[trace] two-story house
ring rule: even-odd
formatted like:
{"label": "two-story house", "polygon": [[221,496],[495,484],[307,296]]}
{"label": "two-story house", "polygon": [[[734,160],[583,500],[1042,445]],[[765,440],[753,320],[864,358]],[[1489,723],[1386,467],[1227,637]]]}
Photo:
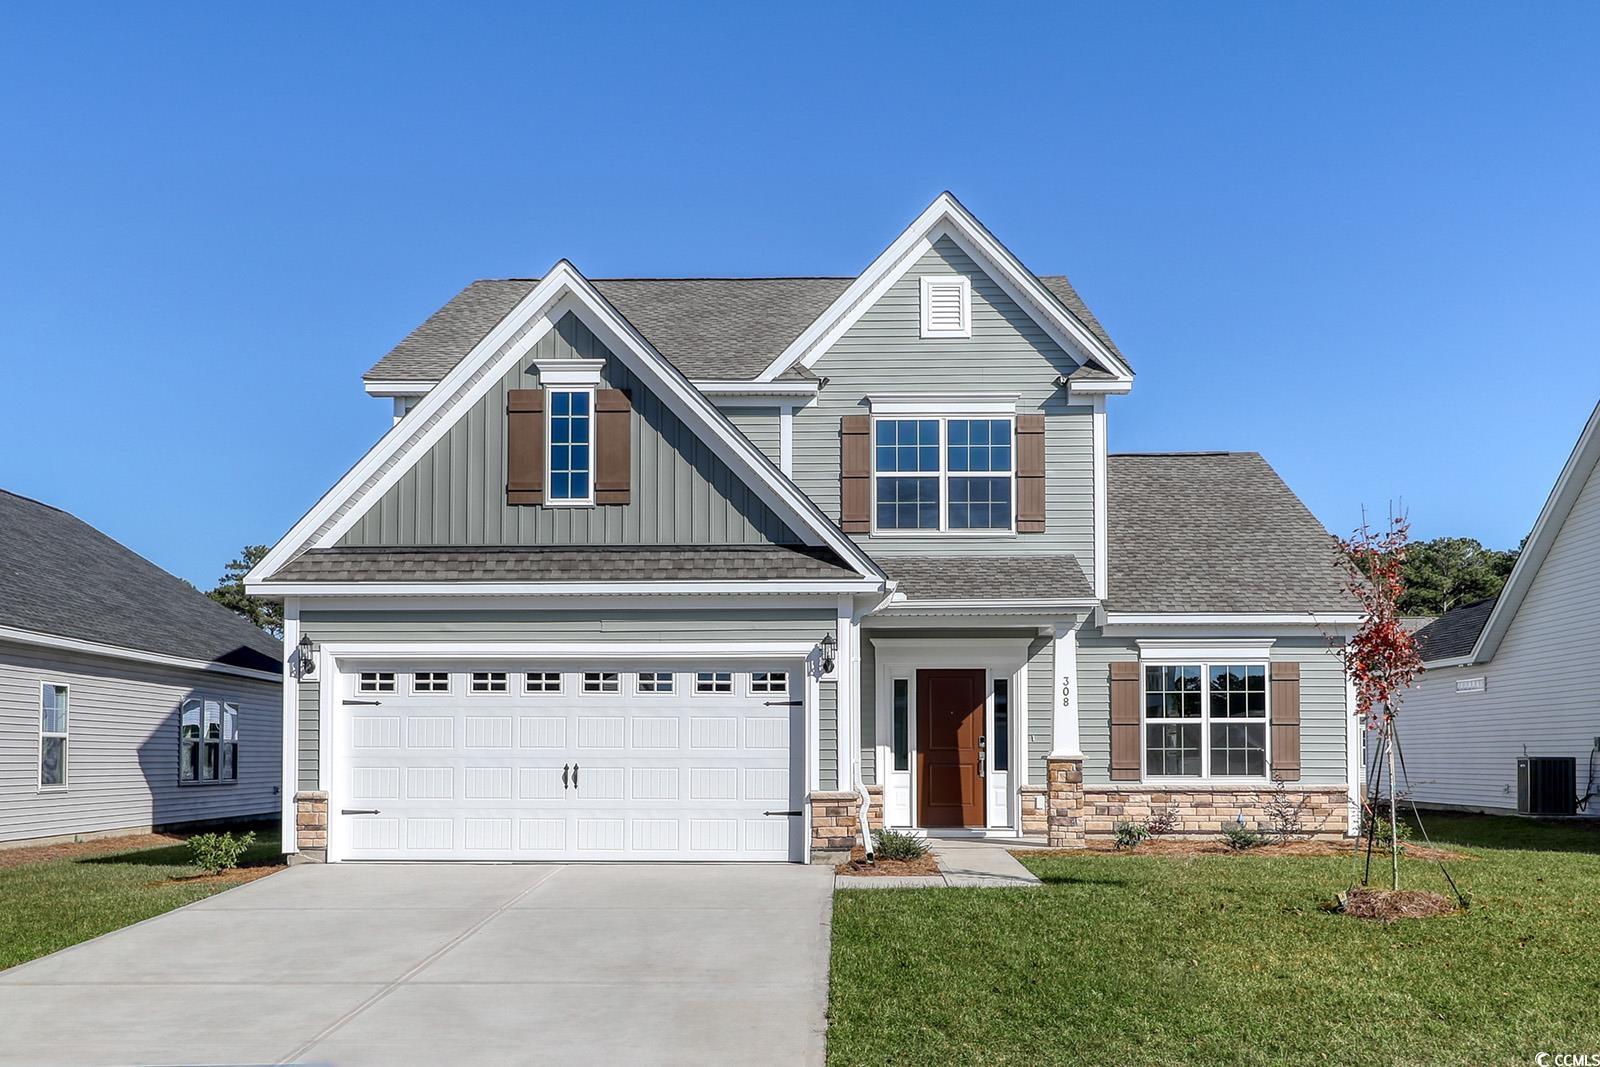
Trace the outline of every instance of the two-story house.
{"label": "two-story house", "polygon": [[248,579],[251,591],[285,599],[290,680],[284,706],[285,839],[307,859],[809,859],[847,849],[869,804],[873,822],[935,834],[1038,835],[1068,847],[1158,807],[1177,806],[1185,831],[1215,833],[1223,820],[1255,819],[1276,778],[1303,804],[1311,828],[1336,835],[1348,827],[1360,743],[1337,647],[1354,622],[1323,528],[1256,453],[1107,454],[1107,399],[1131,392],[1135,373],[1064,277],[1034,275],[952,196],[943,194],[856,278],[587,278],[564,260],[540,277],[471,283],[366,373],[366,391],[395,403],[394,425],[274,548]]}

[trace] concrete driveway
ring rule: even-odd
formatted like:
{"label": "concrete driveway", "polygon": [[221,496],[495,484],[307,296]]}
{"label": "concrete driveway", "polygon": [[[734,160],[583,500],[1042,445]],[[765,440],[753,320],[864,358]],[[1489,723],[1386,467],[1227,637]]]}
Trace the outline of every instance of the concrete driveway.
{"label": "concrete driveway", "polygon": [[0,1065],[317,1062],[337,1064],[548,1063],[819,1063],[823,1061],[832,870],[796,865],[342,865],[297,867],[0,974]]}

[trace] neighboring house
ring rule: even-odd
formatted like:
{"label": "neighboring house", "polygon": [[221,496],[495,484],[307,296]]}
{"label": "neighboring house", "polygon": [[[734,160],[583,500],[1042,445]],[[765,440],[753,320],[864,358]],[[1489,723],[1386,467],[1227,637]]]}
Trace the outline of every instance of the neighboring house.
{"label": "neighboring house", "polygon": [[[1525,811],[1531,814],[1600,813],[1600,699],[1565,668],[1574,662],[1584,669],[1600,647],[1600,480],[1595,473],[1600,454],[1600,407],[1587,423],[1499,596],[1450,610],[1416,634],[1426,671],[1401,702],[1398,723],[1408,774],[1400,783],[1420,805],[1485,811]],[[1521,761],[1555,759],[1529,767]]]}
{"label": "neighboring house", "polygon": [[64,511],[0,490],[0,847],[274,813],[281,805],[281,646],[278,642],[176,578]]}
{"label": "neighboring house", "polygon": [[300,800],[284,821],[307,859],[803,859],[849,847],[866,796],[874,823],[952,835],[1041,833],[1066,846],[1170,802],[1195,833],[1258,814],[1276,773],[1322,833],[1345,832],[1359,744],[1337,646],[1357,618],[1339,583],[1327,533],[1264,461],[1252,452],[1107,456],[1107,397],[1131,390],[1133,370],[1063,276],[1034,276],[951,196],[943,194],[857,278],[587,279],[564,260],[539,279],[473,282],[366,373],[367,392],[394,400],[395,425],[271,551],[246,581],[252,593],[284,598],[297,690],[285,696],[284,730],[299,737],[283,776]]}

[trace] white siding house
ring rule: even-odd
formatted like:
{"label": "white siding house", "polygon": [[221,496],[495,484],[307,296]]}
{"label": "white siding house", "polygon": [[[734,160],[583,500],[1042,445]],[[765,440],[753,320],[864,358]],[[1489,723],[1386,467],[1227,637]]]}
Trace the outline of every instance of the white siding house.
{"label": "white siding house", "polygon": [[278,810],[282,764],[280,645],[249,623],[70,515],[32,500],[0,491],[0,847],[267,815]]}
{"label": "white siding house", "polygon": [[1518,760],[1523,757],[1570,757],[1576,761],[1575,790],[1579,815],[1600,816],[1600,692],[1586,682],[1600,646],[1600,478],[1595,477],[1600,448],[1597,407],[1550,496],[1500,597],[1453,610],[1417,633],[1428,670],[1402,703],[1399,723],[1412,797],[1418,804],[1486,811],[1518,810]]}

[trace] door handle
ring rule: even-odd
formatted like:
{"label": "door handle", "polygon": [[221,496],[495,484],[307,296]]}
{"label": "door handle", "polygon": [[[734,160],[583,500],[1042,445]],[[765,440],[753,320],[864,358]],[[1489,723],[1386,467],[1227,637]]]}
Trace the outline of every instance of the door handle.
{"label": "door handle", "polygon": [[986,778],[987,760],[986,735],[980,735],[978,743],[978,754],[979,758],[978,767],[978,774],[980,778]]}
{"label": "door handle", "polygon": [[572,766],[572,784],[575,791],[578,787],[578,775],[579,769],[578,764],[574,763]]}
{"label": "door handle", "polygon": [[568,765],[564,764],[562,775],[563,788],[565,791],[568,787]]}

